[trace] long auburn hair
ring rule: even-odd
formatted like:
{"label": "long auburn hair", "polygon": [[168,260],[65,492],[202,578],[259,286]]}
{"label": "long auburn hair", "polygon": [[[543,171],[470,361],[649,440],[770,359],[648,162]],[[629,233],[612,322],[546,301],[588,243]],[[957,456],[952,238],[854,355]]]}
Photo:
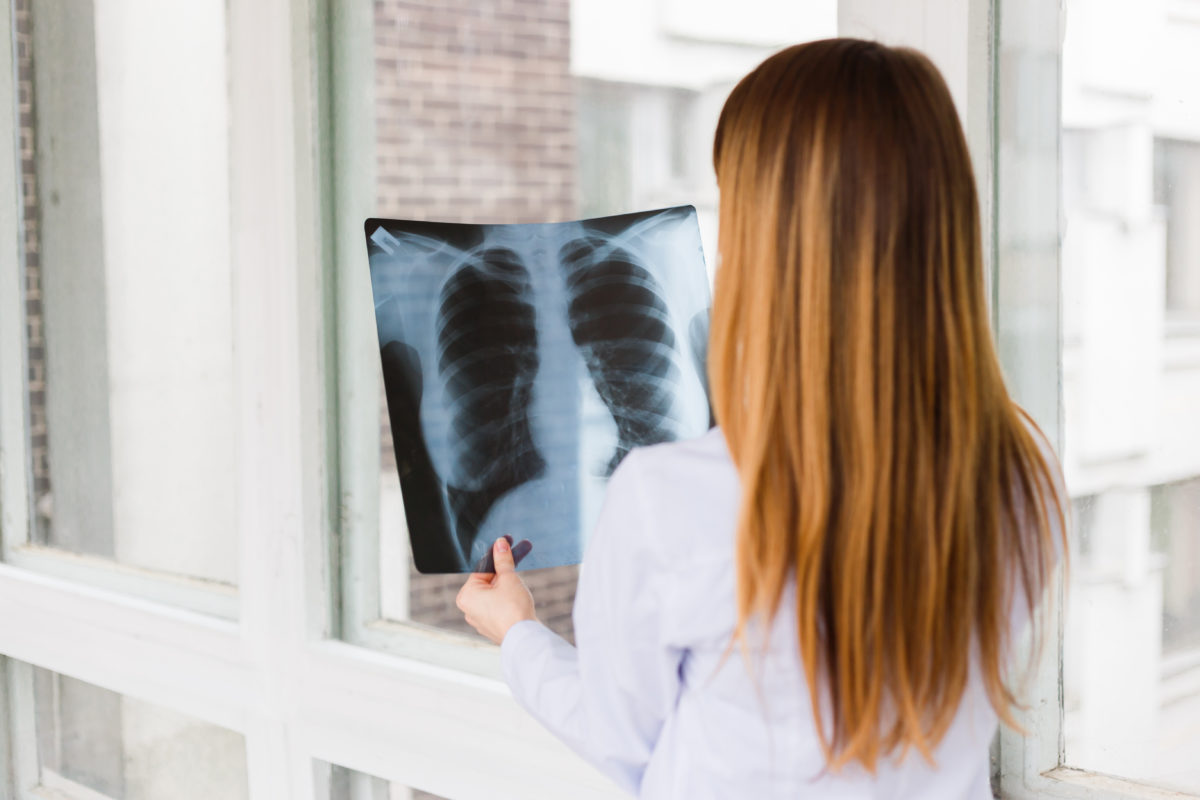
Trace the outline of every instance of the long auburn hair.
{"label": "long auburn hair", "polygon": [[992,706],[1008,725],[1017,699],[1005,680],[1013,601],[1022,598],[1033,609],[1054,568],[1056,538],[1066,536],[1058,467],[1043,456],[1028,416],[1009,398],[992,341],[985,295],[978,202],[967,146],[949,90],[933,64],[919,52],[849,38],[793,46],[767,59],[736,86],[722,110],[713,147],[720,195],[719,246],[709,360],[714,409],[740,476],[742,499],[736,543],[738,640],[744,647],[751,618],[774,619],[789,581],[794,580],[799,647],[825,758],[834,770],[856,760],[873,772],[880,757],[915,746],[928,760],[955,717],[975,659]]}

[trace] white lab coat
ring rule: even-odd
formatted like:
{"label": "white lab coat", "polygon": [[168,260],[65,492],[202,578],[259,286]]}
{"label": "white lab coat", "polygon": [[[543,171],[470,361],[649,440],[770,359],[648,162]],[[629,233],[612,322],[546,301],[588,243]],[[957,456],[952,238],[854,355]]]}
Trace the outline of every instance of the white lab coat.
{"label": "white lab coat", "polygon": [[508,632],[501,646],[504,675],[517,701],[553,733],[633,795],[654,799],[779,798],[919,798],[923,800],[990,800],[988,748],[998,720],[974,671],[954,723],[936,752],[933,766],[914,753],[899,763],[883,763],[874,777],[855,765],[834,774],[826,773],[797,647],[792,598],[785,597],[775,621],[765,657],[755,657],[753,678],[738,649],[722,661],[735,623],[733,544],[739,496],[738,480],[719,428],[698,439],[633,450],[611,478],[600,519],[584,556],[574,609],[576,648],[536,621],[521,621]]}

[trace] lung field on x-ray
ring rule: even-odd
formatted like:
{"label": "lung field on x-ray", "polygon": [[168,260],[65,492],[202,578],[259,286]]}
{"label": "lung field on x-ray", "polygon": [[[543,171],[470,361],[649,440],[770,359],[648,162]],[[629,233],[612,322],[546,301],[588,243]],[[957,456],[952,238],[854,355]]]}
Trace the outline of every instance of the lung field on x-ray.
{"label": "lung field on x-ray", "polygon": [[539,361],[535,310],[530,295],[530,274],[515,252],[501,247],[480,251],[478,258],[460,268],[443,286],[437,320],[438,369],[451,405],[451,444],[455,459],[446,491],[459,543],[465,555],[470,553],[473,540],[492,506],[507,492],[543,474],[546,464],[535,445],[529,415]]}
{"label": "lung field on x-ray", "polygon": [[567,278],[569,322],[573,339],[580,350],[596,388],[616,423],[618,438],[616,450],[604,471],[610,474],[633,447],[678,439],[677,420],[673,414],[674,399],[678,393],[681,374],[677,361],[678,353],[668,306],[654,277],[630,252],[598,234],[570,241],[560,249],[560,262]]}

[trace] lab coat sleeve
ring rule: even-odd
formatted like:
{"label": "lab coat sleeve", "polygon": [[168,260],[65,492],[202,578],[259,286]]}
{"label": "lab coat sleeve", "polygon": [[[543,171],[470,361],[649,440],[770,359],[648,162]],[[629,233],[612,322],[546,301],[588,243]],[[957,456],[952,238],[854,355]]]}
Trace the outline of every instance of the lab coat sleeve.
{"label": "lab coat sleeve", "polygon": [[670,606],[671,581],[653,531],[648,530],[646,486],[641,478],[640,463],[644,453],[635,450],[623,461],[610,480],[601,513],[581,566],[573,617],[577,644],[575,648],[537,621],[522,621],[509,630],[501,646],[504,675],[517,701],[556,736],[630,792],[636,794],[666,718],[674,707],[679,691],[682,650],[666,645],[666,611]]}

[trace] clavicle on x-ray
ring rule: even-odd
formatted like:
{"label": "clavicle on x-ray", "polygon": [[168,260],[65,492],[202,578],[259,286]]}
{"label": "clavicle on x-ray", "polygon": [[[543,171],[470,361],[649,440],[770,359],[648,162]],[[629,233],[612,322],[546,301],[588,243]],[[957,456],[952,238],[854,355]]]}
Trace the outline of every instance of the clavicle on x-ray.
{"label": "clavicle on x-ray", "polygon": [[688,206],[574,222],[512,225],[477,225],[369,219],[366,232],[386,395],[411,547],[417,568],[423,573],[490,571],[490,544],[502,534],[533,544],[518,566],[523,569],[578,563],[599,510],[606,481],[631,448],[700,435],[712,425],[704,369],[708,328],[709,288],[694,208]]}

